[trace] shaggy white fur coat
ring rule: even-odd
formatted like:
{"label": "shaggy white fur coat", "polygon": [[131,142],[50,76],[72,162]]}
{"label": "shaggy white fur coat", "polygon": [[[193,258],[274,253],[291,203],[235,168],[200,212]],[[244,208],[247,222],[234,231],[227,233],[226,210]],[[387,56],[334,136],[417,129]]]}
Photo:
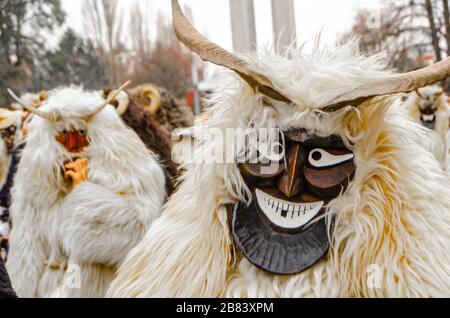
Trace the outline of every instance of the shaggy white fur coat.
{"label": "shaggy white fur coat", "polygon": [[[235,77],[221,88],[214,100],[216,104],[204,126],[223,131],[227,128],[278,127],[284,131],[293,128],[304,128],[322,135],[339,134],[355,152],[356,174],[346,191],[330,203],[328,211],[336,216],[330,252],[320,263],[298,275],[278,276],[263,272],[248,262],[233,246],[227,222],[226,203],[249,199],[250,194],[235,163],[226,164],[201,162],[188,164],[180,187],[167,203],[161,217],[154,223],[143,239],[132,251],[122,265],[107,295],[113,297],[378,297],[450,296],[450,184],[432,153],[424,148],[426,137],[422,128],[405,118],[392,98],[374,98],[356,109],[349,107],[330,115],[316,110],[359,84],[388,75],[379,56],[368,58],[360,57],[355,42],[342,47],[329,50],[315,48],[311,55],[299,51],[290,52],[291,58],[269,53],[248,59],[256,70],[271,79],[282,93],[295,102],[295,106],[272,101],[273,107],[264,105],[263,99]],[[197,134],[195,138],[197,146],[194,153],[194,161],[203,153],[212,153],[212,149],[230,146],[214,136]]]}
{"label": "shaggy white fur coat", "polygon": [[[12,196],[11,214],[13,225],[10,254],[7,265],[13,286],[20,297],[103,297],[118,267],[126,255],[142,238],[152,221],[158,216],[165,197],[165,181],[163,171],[154,155],[148,150],[136,134],[123,123],[112,106],[108,106],[89,121],[72,118],[76,116],[89,114],[104,101],[98,93],[84,92],[81,88],[71,87],[53,91],[41,109],[60,115],[64,119],[54,123],[36,116],[31,122],[29,135],[16,176]],[[62,130],[71,128],[87,130],[90,144],[82,155],[88,159],[88,172],[87,181],[73,188],[68,188],[63,181],[63,169],[65,160],[81,156],[68,153],[54,138]],[[51,264],[60,263],[60,269],[52,269]]]}
{"label": "shaggy white fur coat", "polygon": [[450,126],[446,134],[446,150],[445,148],[446,154],[446,167],[445,169],[450,179]]}

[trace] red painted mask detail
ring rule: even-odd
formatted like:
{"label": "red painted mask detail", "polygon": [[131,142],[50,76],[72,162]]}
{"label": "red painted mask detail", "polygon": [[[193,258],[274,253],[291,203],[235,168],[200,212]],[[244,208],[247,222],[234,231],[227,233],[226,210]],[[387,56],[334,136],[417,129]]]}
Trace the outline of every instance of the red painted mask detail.
{"label": "red painted mask detail", "polygon": [[69,131],[71,132],[67,132],[59,134],[56,138],[56,140],[64,146],[68,152],[73,153],[79,153],[83,151],[89,144],[89,142],[86,134],[82,132],[78,131]]}

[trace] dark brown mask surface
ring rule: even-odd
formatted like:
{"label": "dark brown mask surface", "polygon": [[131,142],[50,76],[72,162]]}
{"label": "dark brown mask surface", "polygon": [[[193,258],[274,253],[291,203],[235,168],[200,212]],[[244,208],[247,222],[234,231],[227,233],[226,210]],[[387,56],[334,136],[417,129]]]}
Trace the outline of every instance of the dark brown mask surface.
{"label": "dark brown mask surface", "polygon": [[302,129],[285,133],[285,160],[272,164],[268,170],[270,164],[251,164],[245,163],[240,166],[241,173],[253,196],[250,206],[239,201],[234,207],[232,223],[232,232],[236,244],[246,258],[254,265],[270,273],[282,275],[297,274],[314,265],[325,255],[329,247],[329,241],[325,213],[327,208],[327,204],[345,190],[355,171],[354,158],[353,154],[338,136],[321,137],[309,134]]}

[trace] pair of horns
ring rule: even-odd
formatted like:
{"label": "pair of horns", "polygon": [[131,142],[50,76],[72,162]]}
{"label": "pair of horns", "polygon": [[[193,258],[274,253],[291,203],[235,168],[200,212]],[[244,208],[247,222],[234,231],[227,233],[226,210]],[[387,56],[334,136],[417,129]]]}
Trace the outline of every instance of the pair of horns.
{"label": "pair of horns", "polygon": [[[179,40],[183,43],[192,51],[200,56],[203,60],[211,62],[214,64],[225,67],[234,71],[255,90],[273,99],[284,102],[291,103],[293,102],[280,92],[268,78],[251,70],[248,63],[208,40],[195,29],[185,17],[177,0],[172,0],[172,10],[174,29]],[[409,93],[419,88],[440,82],[450,76],[450,57],[440,62],[419,70],[403,74],[399,74],[381,78],[368,83],[357,86],[350,91],[339,96],[331,104],[323,106],[323,110],[329,112],[335,111],[348,105],[357,105],[373,97],[401,93]]]}
{"label": "pair of horns", "polygon": [[[46,112],[24,102],[9,88],[7,90],[9,94],[15,101],[21,105],[27,110],[32,113],[40,117],[50,121],[58,121],[60,118],[49,112]],[[98,106],[90,115],[86,116],[86,118],[91,118],[98,114],[102,110],[113,101],[114,101],[119,94],[130,84],[130,80],[124,84],[117,90],[108,97],[105,102]]]}

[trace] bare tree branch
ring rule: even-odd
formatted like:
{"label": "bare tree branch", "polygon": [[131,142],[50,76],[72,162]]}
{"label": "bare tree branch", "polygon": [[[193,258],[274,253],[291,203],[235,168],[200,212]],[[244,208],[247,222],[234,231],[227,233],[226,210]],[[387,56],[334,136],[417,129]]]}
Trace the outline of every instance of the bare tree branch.
{"label": "bare tree branch", "polygon": [[425,6],[427,13],[429,21],[431,31],[432,43],[436,56],[437,61],[441,61],[442,59],[441,51],[439,45],[439,43],[438,30],[436,26],[435,21],[431,0],[425,0]]}

